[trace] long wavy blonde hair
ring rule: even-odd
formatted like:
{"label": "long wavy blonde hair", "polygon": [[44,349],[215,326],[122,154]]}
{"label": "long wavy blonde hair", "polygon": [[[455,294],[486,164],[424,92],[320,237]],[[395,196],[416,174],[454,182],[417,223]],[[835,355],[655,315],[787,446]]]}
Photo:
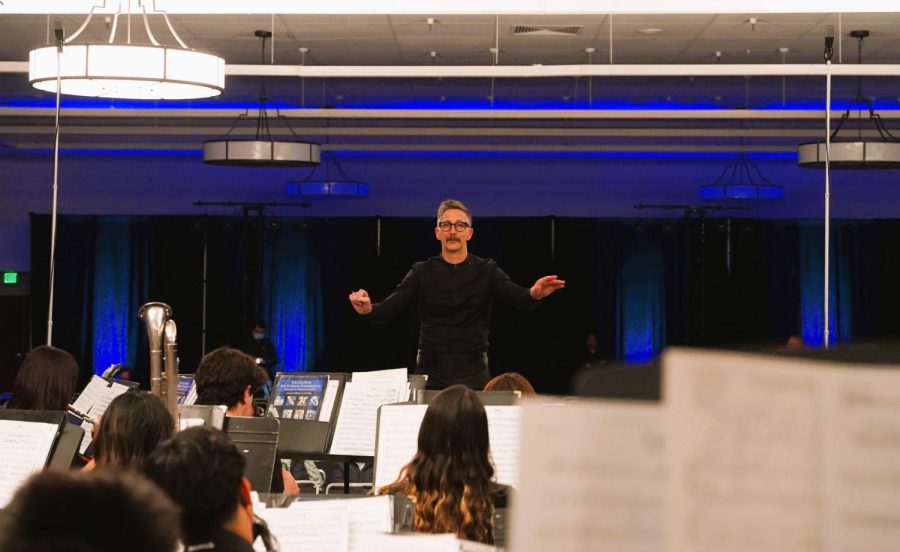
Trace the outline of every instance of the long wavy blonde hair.
{"label": "long wavy blonde hair", "polygon": [[414,525],[416,531],[430,533],[454,533],[460,538],[493,544],[493,520],[494,508],[490,493],[497,488],[489,450],[488,422],[484,406],[476,393],[464,386],[456,385],[446,389],[434,397],[429,406],[420,427],[417,452],[410,462],[403,467],[397,480],[382,488],[381,492],[407,495],[414,501],[416,515]]}

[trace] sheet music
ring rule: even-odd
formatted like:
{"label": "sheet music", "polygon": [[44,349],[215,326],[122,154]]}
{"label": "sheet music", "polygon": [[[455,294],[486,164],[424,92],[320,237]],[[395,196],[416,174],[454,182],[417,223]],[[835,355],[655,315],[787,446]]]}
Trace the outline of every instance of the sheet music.
{"label": "sheet music", "polygon": [[351,379],[355,382],[406,382],[408,378],[408,371],[406,367],[402,368],[391,369],[363,372],[353,372]]}
{"label": "sheet music", "polygon": [[332,455],[374,456],[377,408],[382,405],[395,402],[398,392],[398,382],[360,382],[352,381],[346,383],[338,415],[337,424],[330,451]]}
{"label": "sheet music", "polygon": [[402,467],[410,461],[417,451],[417,442],[419,430],[428,405],[386,405],[381,408],[378,429],[377,450],[375,456],[374,481],[373,486],[376,491],[382,487],[391,483],[396,480]]}
{"label": "sheet music", "polygon": [[75,408],[84,413],[89,413],[90,409],[98,399],[103,390],[109,383],[96,375],[93,375],[89,382],[73,404]]}
{"label": "sheet music", "polygon": [[668,513],[666,524],[667,551],[676,552],[732,551],[807,552],[826,550],[824,457],[826,453],[826,436],[823,407],[825,396],[823,373],[806,364],[781,358],[707,352],[673,350],[665,355],[663,364],[667,409],[668,467],[671,471],[667,489]]}
{"label": "sheet music", "polygon": [[900,549],[900,372],[895,369],[849,369],[829,372],[829,390],[826,410],[830,433],[827,470],[829,477],[829,527],[831,549],[835,551]]}
{"label": "sheet music", "polygon": [[326,385],[325,391],[323,395],[322,404],[318,421],[326,422],[330,422],[330,421],[340,384],[340,380],[329,379]]}
{"label": "sheet music", "polygon": [[[95,419],[99,420],[113,399],[130,390],[128,386],[110,382],[94,375],[73,405],[78,409]],[[79,448],[79,453],[84,454],[92,440],[93,425],[85,421],[80,424],[85,433]]]}
{"label": "sheet music", "polygon": [[390,533],[392,528],[393,508],[392,497],[386,496],[345,499],[339,501],[347,508],[349,523],[348,552],[368,552],[369,548],[368,543],[369,539],[379,534]]}
{"label": "sheet music", "polygon": [[[396,480],[402,467],[408,463],[416,453],[419,429],[428,405],[386,405],[381,408],[379,425],[374,478],[374,488],[377,489]],[[516,486],[519,480],[520,435],[519,406],[485,406],[488,419],[491,455],[496,469],[496,478],[499,483]]]}
{"label": "sheet music", "polygon": [[510,549],[524,552],[554,550],[566,551],[655,552],[662,550],[662,509],[664,484],[662,409],[659,405],[614,401],[581,401],[562,404],[543,404],[531,399],[521,405],[521,486],[517,488],[510,526]]}
{"label": "sheet music", "polygon": [[[284,552],[305,551],[330,552],[348,552],[349,519],[347,507],[339,500],[319,501],[295,501],[287,508],[268,508],[254,512],[266,521],[272,534],[278,539]],[[254,549],[261,552],[266,551],[259,538],[254,544]]]}
{"label": "sheet music", "polygon": [[520,445],[520,415],[521,411],[519,406],[485,406],[488,421],[491,456],[496,469],[496,481],[518,488],[519,479]]}
{"label": "sheet music", "polygon": [[5,507],[21,484],[32,474],[43,469],[47,462],[59,425],[47,423],[6,420],[0,420],[0,489],[0,508]]}

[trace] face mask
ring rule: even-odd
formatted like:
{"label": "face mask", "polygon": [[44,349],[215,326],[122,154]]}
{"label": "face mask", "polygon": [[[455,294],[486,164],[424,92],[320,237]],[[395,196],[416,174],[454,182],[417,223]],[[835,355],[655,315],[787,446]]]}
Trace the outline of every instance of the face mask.
{"label": "face mask", "polygon": [[258,332],[254,332],[252,335],[255,340],[261,340],[265,337],[265,333]]}

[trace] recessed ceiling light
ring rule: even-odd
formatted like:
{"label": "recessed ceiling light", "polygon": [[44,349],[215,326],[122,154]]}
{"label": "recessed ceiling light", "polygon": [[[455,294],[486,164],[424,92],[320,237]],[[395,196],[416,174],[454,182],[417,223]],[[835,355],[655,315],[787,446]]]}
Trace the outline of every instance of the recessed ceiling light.
{"label": "recessed ceiling light", "polygon": [[638,33],[650,35],[657,34],[664,32],[664,29],[660,28],[642,28],[637,30]]}

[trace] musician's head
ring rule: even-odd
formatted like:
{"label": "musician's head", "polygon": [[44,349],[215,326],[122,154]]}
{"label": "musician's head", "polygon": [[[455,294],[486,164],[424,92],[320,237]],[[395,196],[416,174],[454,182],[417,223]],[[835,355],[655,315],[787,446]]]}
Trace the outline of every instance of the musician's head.
{"label": "musician's head", "polygon": [[158,444],[172,436],[174,432],[174,421],[161,399],[145,391],[129,391],[115,398],[109,405],[102,417],[93,446],[97,468],[141,470],[148,455]]}
{"label": "musician's head", "polygon": [[418,451],[410,462],[403,468],[397,481],[384,490],[415,496],[416,512],[415,530],[425,532],[455,532],[461,537],[482,542],[492,542],[493,518],[493,503],[490,495],[494,487],[494,469],[490,457],[487,415],[483,403],[475,392],[462,385],[455,385],[444,390],[432,399],[427,409],[418,434]]}
{"label": "musician's head", "polygon": [[21,365],[17,374],[8,408],[32,410],[65,410],[75,392],[79,370],[73,355],[63,350],[49,346],[39,346],[28,353]]}
{"label": "musician's head", "polygon": [[520,397],[529,396],[535,396],[536,392],[530,382],[522,375],[516,372],[506,372],[491,379],[484,387],[484,391],[512,391],[517,392]]}
{"label": "musician's head", "polygon": [[437,211],[437,220],[435,230],[435,238],[442,243],[442,254],[447,255],[467,254],[467,243],[474,235],[472,216],[470,211],[461,201],[449,199],[441,203]]}
{"label": "musician's head", "polygon": [[234,416],[254,416],[254,411],[252,399],[254,393],[267,383],[269,377],[250,355],[229,347],[221,347],[207,354],[202,358],[194,376],[194,381],[197,387],[198,398],[196,403],[200,405],[225,405],[228,409],[228,414]]}
{"label": "musician's head", "polygon": [[64,550],[72,552],[152,552],[176,550],[179,529],[176,508],[163,492],[139,474],[102,471],[87,473],[49,470],[38,473],[30,479],[18,490],[0,518],[0,552],[54,552]]}
{"label": "musician's head", "polygon": [[146,464],[145,473],[153,481],[159,485],[182,510],[182,528],[187,544],[203,542],[219,529],[224,528],[252,542],[253,515],[250,484],[244,476],[247,461],[229,438],[221,431],[205,427],[194,427],[177,433],[174,437],[163,443],[152,452]]}

